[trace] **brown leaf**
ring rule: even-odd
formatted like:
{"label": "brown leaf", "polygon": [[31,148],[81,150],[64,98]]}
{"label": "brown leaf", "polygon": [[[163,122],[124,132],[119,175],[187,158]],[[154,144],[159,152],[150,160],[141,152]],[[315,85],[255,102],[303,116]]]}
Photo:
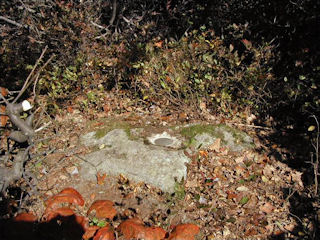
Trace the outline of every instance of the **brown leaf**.
{"label": "brown leaf", "polygon": [[177,226],[176,226],[170,234],[168,240],[194,240],[196,235],[199,233],[200,229],[197,225],[191,224],[181,224]]}
{"label": "brown leaf", "polygon": [[159,47],[157,48],[162,48],[163,42],[163,40],[160,41],[155,43],[154,42],[154,46]]}
{"label": "brown leaf", "polygon": [[[6,124],[9,118],[8,116],[4,115],[0,115],[0,127],[5,127]],[[6,108],[5,106],[1,105],[0,108],[0,114],[5,114]]]}
{"label": "brown leaf", "polygon": [[106,173],[105,173],[101,175],[98,171],[97,176],[97,184],[99,185],[103,185],[106,178]]}
{"label": "brown leaf", "polygon": [[73,113],[73,107],[72,106],[68,106],[67,109],[68,114],[69,113]]}
{"label": "brown leaf", "polygon": [[245,48],[251,48],[252,47],[252,43],[246,39],[242,39],[242,43],[247,47]]}
{"label": "brown leaf", "polygon": [[14,219],[14,221],[19,222],[35,222],[37,221],[37,217],[32,213],[21,213],[17,215]]}
{"label": "brown leaf", "polygon": [[87,213],[89,215],[94,209],[95,211],[95,216],[98,218],[104,218],[113,219],[113,218],[117,213],[117,212],[113,207],[113,202],[108,200],[97,200],[92,204]]}
{"label": "brown leaf", "polygon": [[246,236],[252,236],[257,235],[257,231],[253,228],[250,228],[246,230],[245,235]]}
{"label": "brown leaf", "polygon": [[268,202],[266,202],[262,207],[261,205],[260,210],[265,213],[270,214],[272,211],[273,213],[274,207],[274,206]]}
{"label": "brown leaf", "polygon": [[124,235],[125,239],[134,239],[155,240],[161,240],[165,238],[166,232],[162,228],[158,227],[145,227],[143,223],[140,219],[136,218],[132,218],[125,221],[120,224],[118,228],[122,233]]}
{"label": "brown leaf", "polygon": [[6,88],[2,87],[0,87],[0,93],[1,93],[4,98],[9,92]]}
{"label": "brown leaf", "polygon": [[199,153],[201,157],[207,158],[208,156],[208,152],[204,150],[200,150]]}
{"label": "brown leaf", "polygon": [[108,104],[104,104],[106,105],[103,105],[103,109],[105,113],[108,113],[111,109],[109,105]]}
{"label": "brown leaf", "polygon": [[219,138],[217,138],[214,143],[209,146],[209,149],[213,151],[220,152],[221,143],[221,139]]}
{"label": "brown leaf", "polygon": [[47,208],[50,209],[54,209],[62,203],[68,203],[77,205],[82,206],[84,205],[84,200],[79,192],[72,188],[66,188],[56,195],[53,196],[46,201]]}
{"label": "brown leaf", "polygon": [[93,239],[94,240],[113,240],[115,239],[115,235],[113,230],[112,229],[109,225],[108,225],[104,227],[99,229],[97,233],[95,235]]}
{"label": "brown leaf", "polygon": [[237,194],[233,192],[227,191],[227,199],[232,199],[237,197]]}

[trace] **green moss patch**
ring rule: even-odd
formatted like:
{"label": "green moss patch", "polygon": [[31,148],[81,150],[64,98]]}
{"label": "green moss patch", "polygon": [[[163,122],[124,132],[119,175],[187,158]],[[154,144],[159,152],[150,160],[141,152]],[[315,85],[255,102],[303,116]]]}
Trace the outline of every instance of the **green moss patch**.
{"label": "green moss patch", "polygon": [[95,136],[98,140],[99,139],[103,137],[109,132],[115,129],[122,129],[126,132],[128,137],[131,138],[131,126],[127,122],[116,120],[111,120],[107,122],[106,122],[104,126],[101,128],[97,130],[96,129]]}

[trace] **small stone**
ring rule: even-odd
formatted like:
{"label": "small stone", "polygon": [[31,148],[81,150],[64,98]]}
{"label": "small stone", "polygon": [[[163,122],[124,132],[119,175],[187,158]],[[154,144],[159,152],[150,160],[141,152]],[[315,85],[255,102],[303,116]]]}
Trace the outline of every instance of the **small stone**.
{"label": "small stone", "polygon": [[70,175],[74,175],[79,174],[78,168],[75,166],[70,166],[72,167],[67,167],[65,168],[68,174],[69,173]]}
{"label": "small stone", "polygon": [[241,186],[236,189],[236,190],[242,192],[250,190],[248,188],[244,186]]}

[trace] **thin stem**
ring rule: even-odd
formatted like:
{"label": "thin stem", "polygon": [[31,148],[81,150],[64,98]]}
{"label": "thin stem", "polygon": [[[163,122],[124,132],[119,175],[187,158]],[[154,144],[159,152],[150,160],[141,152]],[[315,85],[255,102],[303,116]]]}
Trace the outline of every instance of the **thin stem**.
{"label": "thin stem", "polygon": [[28,76],[25,82],[18,95],[13,101],[12,103],[14,103],[19,99],[26,89],[29,81],[34,72],[36,68],[39,64],[45,53],[48,48],[48,46],[46,46],[42,52],[40,56],[37,61],[32,70]]}

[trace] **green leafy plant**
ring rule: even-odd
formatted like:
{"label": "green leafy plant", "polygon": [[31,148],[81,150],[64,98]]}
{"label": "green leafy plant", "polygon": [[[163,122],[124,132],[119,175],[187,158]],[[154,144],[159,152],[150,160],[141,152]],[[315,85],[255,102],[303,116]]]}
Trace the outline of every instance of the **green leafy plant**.
{"label": "green leafy plant", "polygon": [[243,38],[243,34],[235,35],[233,40],[236,44],[227,44],[224,40],[215,35],[213,31],[208,31],[203,28],[198,31],[195,30],[187,36],[178,41],[172,41],[168,43],[168,48],[165,48],[152,51],[146,47],[146,60],[132,63],[132,67],[140,71],[134,76],[136,85],[143,99],[152,99],[155,101],[165,101],[167,98],[171,104],[178,105],[192,105],[199,106],[200,101],[204,99],[207,106],[213,110],[221,110],[226,113],[229,113],[236,109],[240,109],[251,108],[254,112],[269,96],[266,87],[273,79],[271,68],[273,60],[273,46],[269,43],[263,43],[259,46],[255,46],[249,41]]}

